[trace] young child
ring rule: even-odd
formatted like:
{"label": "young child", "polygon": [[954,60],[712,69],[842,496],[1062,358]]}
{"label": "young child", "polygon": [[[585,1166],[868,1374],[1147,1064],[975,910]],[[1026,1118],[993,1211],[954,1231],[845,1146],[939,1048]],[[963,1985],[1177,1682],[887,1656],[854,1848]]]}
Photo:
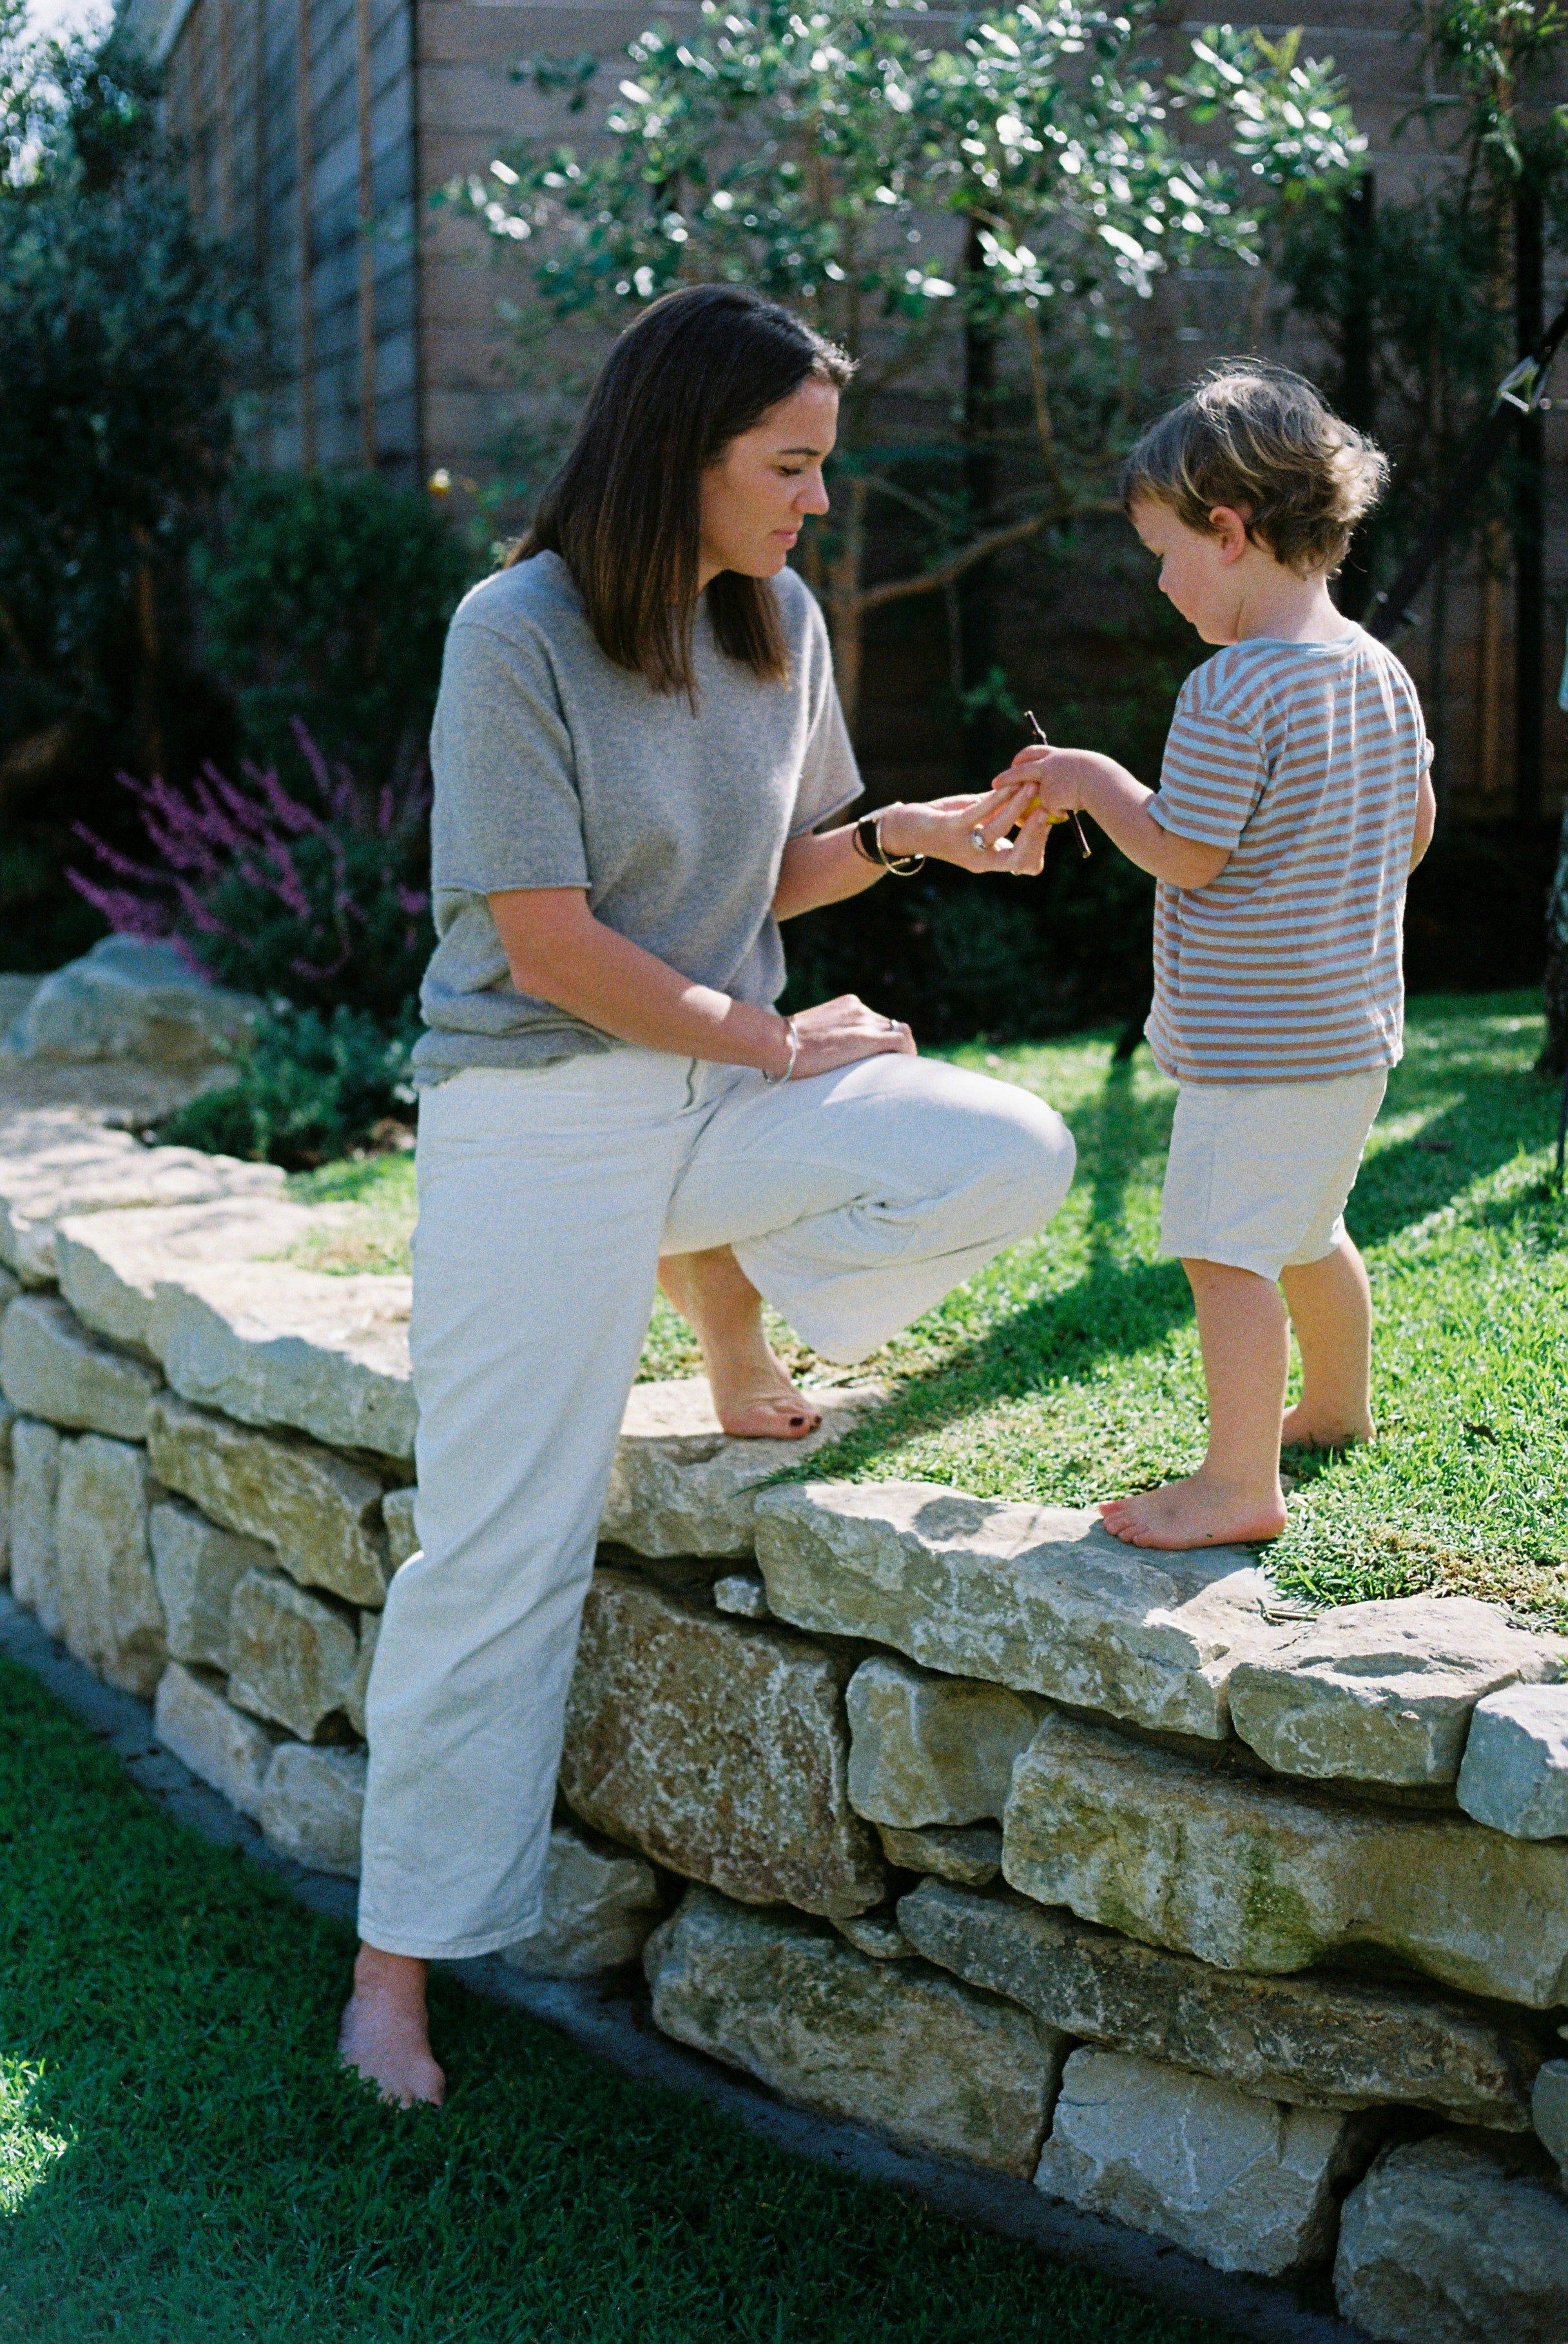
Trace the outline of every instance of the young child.
{"label": "young child", "polygon": [[[1398,659],[1336,610],[1328,590],[1354,526],[1382,491],[1387,461],[1291,372],[1252,361],[1226,361],[1138,442],[1123,470],[1123,502],[1142,542],[1160,561],[1159,588],[1218,653],[1190,674],[1179,698],[1157,793],[1104,754],[1029,746],[1006,778],[1032,782],[1047,813],[1088,812],[1128,858],[1156,876],[1155,996],[1147,1031],[1157,1064],[1180,1085],[1162,1200],[1161,1250],[1180,1257],[1193,1289],[1209,1401],[1206,1460],[1192,1476],[1100,1507],[1108,1529],[1135,1546],[1172,1549],[1277,1537],[1287,1521],[1279,1472],[1281,1442],[1327,1446],[1371,1439],[1369,1280],[1341,1216],[1402,1038],[1401,924],[1407,877],[1430,844],[1435,812],[1423,722],[1412,682]],[[1290,1325],[1303,1362],[1300,1400],[1284,1413]]]}

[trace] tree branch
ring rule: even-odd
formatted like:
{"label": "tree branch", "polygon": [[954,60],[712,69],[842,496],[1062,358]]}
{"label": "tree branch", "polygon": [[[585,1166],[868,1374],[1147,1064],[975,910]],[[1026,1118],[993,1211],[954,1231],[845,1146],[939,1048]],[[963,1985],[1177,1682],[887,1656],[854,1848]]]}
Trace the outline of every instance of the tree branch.
{"label": "tree branch", "polygon": [[1051,515],[1040,514],[985,534],[935,568],[916,577],[885,582],[863,591],[856,598],[856,609],[861,615],[896,601],[946,588],[981,561],[1008,546],[1028,539],[1048,525]]}

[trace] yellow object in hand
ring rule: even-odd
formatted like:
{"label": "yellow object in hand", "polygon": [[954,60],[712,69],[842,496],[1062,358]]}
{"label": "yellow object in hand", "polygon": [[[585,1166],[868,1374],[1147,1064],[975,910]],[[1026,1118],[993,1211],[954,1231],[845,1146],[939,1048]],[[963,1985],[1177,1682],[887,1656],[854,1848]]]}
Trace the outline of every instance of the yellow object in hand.
{"label": "yellow object in hand", "polygon": [[[1090,859],[1091,850],[1080,819],[1076,812],[1071,814],[1059,811],[1046,813],[1048,826],[1058,826],[1070,819],[1077,832],[1083,859]],[[1049,747],[1048,738],[1035,712],[1028,710],[1025,712],[1041,745]],[[1024,811],[1023,820],[1037,810],[1045,811],[1037,795]]]}

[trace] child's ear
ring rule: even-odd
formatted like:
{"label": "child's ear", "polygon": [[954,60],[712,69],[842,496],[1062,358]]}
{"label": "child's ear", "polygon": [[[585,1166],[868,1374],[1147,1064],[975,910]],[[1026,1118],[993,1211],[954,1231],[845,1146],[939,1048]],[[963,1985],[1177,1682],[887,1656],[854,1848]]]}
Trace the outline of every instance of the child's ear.
{"label": "child's ear", "polygon": [[1246,518],[1236,509],[1216,505],[1209,514],[1209,526],[1217,543],[1221,562],[1229,565],[1239,560],[1249,544]]}

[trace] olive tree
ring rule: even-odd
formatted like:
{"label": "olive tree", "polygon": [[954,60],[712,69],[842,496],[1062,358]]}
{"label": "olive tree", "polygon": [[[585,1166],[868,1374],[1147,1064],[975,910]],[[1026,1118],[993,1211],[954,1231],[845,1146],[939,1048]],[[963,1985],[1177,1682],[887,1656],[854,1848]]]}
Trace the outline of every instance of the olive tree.
{"label": "olive tree", "polygon": [[[835,516],[807,554],[830,615],[840,687],[854,715],[866,617],[894,601],[946,592],[998,552],[1105,500],[1108,462],[1129,420],[1135,314],[1166,271],[1221,253],[1242,273],[1259,265],[1275,217],[1352,173],[1361,144],[1331,66],[1300,61],[1293,47],[1222,27],[1192,43],[1178,74],[1151,62],[1152,0],[1118,13],[1076,4],[983,15],[945,46],[922,40],[907,12],[871,0],[797,8],[782,0],[706,0],[692,31],[647,30],[630,45],[590,148],[523,144],[501,154],[459,192],[493,237],[518,256],[529,289],[551,318],[616,319],[680,284],[741,281],[787,300],[849,351],[859,369],[845,401]],[[597,60],[535,60],[531,76],[582,110],[595,88]],[[899,542],[873,545],[873,516],[899,525]],[[995,384],[976,411],[976,352]],[[1008,399],[1024,416],[1021,436],[997,424]],[[965,463],[987,436],[999,460]]]}

